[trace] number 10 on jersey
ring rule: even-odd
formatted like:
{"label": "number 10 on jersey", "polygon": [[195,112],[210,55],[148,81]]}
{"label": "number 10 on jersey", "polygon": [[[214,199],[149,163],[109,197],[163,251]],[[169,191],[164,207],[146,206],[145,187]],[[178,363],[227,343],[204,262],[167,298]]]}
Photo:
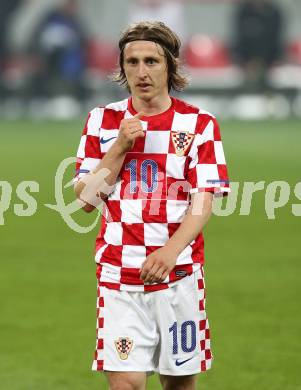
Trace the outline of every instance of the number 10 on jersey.
{"label": "number 10 on jersey", "polygon": [[140,161],[136,159],[131,159],[125,166],[125,170],[129,171],[130,175],[130,193],[133,194],[139,192],[139,190],[145,193],[153,193],[157,191],[158,187],[158,163],[151,159],[147,159]]}

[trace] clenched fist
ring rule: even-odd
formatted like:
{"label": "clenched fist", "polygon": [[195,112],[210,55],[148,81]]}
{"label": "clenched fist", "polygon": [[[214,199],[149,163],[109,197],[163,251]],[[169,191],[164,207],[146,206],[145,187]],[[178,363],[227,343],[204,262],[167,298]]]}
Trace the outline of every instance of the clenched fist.
{"label": "clenched fist", "polygon": [[145,136],[140,119],[144,113],[140,112],[131,118],[123,119],[120,124],[118,136],[116,142],[123,151],[124,152],[130,151],[133,148],[136,138],[143,137]]}

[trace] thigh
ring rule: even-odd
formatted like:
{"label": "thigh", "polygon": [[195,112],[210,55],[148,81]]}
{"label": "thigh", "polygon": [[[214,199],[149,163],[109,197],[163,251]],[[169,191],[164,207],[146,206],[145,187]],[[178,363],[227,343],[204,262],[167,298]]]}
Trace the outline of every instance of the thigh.
{"label": "thigh", "polygon": [[160,381],[164,390],[195,390],[196,388],[196,383],[197,375],[180,376],[176,376],[160,375]]}
{"label": "thigh", "polygon": [[158,326],[160,334],[160,341],[158,351],[158,366],[156,371],[163,375],[172,376],[186,376],[193,375],[206,370],[210,368],[212,357],[210,343],[209,324],[205,309],[205,295],[204,278],[201,270],[191,275],[184,278],[181,282],[167,290],[164,290],[161,296],[157,295],[156,300],[156,314]]}
{"label": "thigh", "polygon": [[158,336],[155,322],[152,316],[150,308],[148,304],[148,297],[142,292],[132,292],[112,290],[104,287],[98,287],[97,312],[97,335],[95,357],[93,363],[92,370],[99,371],[128,372],[146,372],[155,370],[152,359],[158,341]]}
{"label": "thigh", "polygon": [[145,390],[146,386],[146,374],[139,372],[114,372],[106,371],[105,374],[107,378],[109,384],[109,388],[113,390]]}

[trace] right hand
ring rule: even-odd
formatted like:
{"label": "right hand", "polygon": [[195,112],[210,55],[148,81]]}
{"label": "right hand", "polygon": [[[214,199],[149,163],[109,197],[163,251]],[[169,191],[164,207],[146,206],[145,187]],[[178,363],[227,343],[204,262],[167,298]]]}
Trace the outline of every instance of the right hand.
{"label": "right hand", "polygon": [[145,136],[140,119],[143,115],[143,112],[140,112],[131,118],[123,119],[120,124],[118,136],[116,142],[121,148],[125,153],[133,148],[136,138],[143,137]]}

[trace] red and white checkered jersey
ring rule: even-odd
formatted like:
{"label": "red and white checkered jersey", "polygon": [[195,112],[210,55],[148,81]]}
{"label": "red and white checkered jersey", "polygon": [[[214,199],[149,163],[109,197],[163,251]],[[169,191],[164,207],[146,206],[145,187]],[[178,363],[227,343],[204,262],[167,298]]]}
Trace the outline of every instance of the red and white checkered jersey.
{"label": "red and white checkered jersey", "polygon": [[[127,153],[114,190],[105,201],[102,214],[101,228],[96,240],[96,250],[95,259],[98,264],[97,273],[101,285],[120,290],[143,291],[152,291],[170,287],[170,283],[175,283],[200,268],[204,261],[204,243],[202,233],[182,251],[173,270],[163,283],[147,285],[140,279],[139,269],[142,263],[150,253],[163,246],[178,228],[186,213],[190,203],[190,193],[206,191],[222,194],[229,192],[229,188],[226,164],[218,124],[214,116],[173,97],[172,104],[168,110],[160,114],[141,118],[142,126],[146,137],[136,139],[133,149]],[[93,109],[89,114],[78,149],[75,182],[97,166],[117,138],[121,119],[133,117],[136,113],[132,105],[132,98]]]}

